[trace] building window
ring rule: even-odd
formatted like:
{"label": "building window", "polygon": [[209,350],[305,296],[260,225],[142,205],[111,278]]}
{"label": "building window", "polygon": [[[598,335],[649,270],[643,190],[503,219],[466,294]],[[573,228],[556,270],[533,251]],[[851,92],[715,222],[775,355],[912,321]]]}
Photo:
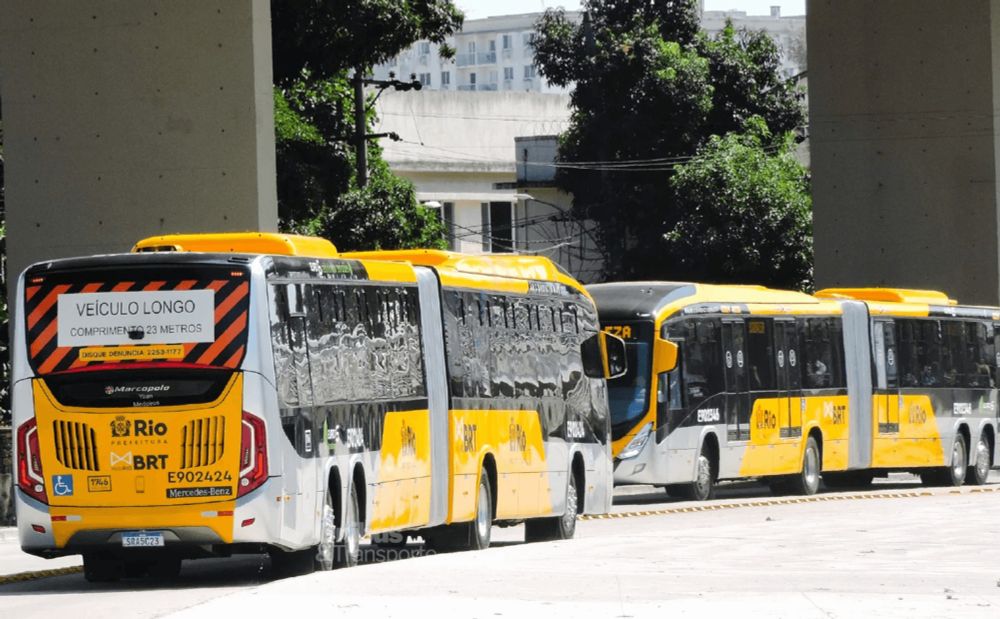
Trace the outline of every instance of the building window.
{"label": "building window", "polygon": [[450,249],[456,249],[454,202],[444,202],[441,209],[440,209],[444,231],[446,236],[447,247]]}
{"label": "building window", "polygon": [[502,37],[502,49],[506,50],[512,48],[512,38],[510,34],[503,34]]}
{"label": "building window", "polygon": [[421,55],[430,55],[430,43],[427,41],[421,41],[417,43],[418,47],[418,53]]}
{"label": "building window", "polygon": [[431,73],[420,73],[418,79],[422,86],[431,86]]}
{"label": "building window", "polygon": [[442,88],[447,88],[450,84],[450,71],[441,71],[441,84]]}
{"label": "building window", "polygon": [[524,65],[524,79],[533,79],[536,75],[536,67],[533,65]]}
{"label": "building window", "polygon": [[505,253],[513,253],[513,229],[512,204],[508,202],[490,202],[481,204],[483,239],[482,247],[484,252]]}
{"label": "building window", "polygon": [[523,33],[522,38],[523,46],[527,47],[533,44],[535,40],[535,32],[529,32],[527,33]]}
{"label": "building window", "polygon": [[471,72],[469,75],[469,84],[475,86],[477,81],[477,77],[475,72]]}
{"label": "building window", "polygon": [[514,79],[514,71],[513,67],[504,67],[503,72],[504,70],[504,80],[510,81]]}

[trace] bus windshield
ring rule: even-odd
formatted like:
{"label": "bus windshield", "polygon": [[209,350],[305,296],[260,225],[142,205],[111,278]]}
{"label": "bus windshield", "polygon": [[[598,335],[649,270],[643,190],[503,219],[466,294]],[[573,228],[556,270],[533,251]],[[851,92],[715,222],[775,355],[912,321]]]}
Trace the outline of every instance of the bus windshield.
{"label": "bus windshield", "polygon": [[648,409],[651,367],[651,341],[652,325],[640,324],[633,324],[611,329],[610,333],[623,335],[626,342],[627,370],[623,376],[608,381],[608,394],[612,425],[612,437],[616,440],[626,435],[643,416]]}

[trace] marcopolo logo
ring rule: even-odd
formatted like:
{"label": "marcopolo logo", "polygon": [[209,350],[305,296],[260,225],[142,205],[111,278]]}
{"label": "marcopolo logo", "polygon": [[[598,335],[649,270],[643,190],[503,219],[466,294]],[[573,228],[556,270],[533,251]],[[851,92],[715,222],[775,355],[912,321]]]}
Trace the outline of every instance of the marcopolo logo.
{"label": "marcopolo logo", "polygon": [[162,394],[170,391],[172,385],[164,384],[155,384],[153,385],[107,385],[104,389],[104,393],[109,396],[120,395],[145,395],[150,396],[156,394]]}

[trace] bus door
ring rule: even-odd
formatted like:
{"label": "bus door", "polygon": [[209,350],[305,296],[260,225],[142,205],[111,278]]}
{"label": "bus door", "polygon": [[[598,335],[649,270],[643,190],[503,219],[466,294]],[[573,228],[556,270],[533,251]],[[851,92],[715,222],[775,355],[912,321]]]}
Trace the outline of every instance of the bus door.
{"label": "bus door", "polygon": [[779,412],[778,416],[779,434],[781,438],[800,438],[802,433],[801,387],[800,354],[795,320],[776,320],[775,325],[777,386],[779,402],[778,406]]}
{"label": "bus door", "polygon": [[[724,320],[722,324],[723,359],[725,370],[725,383],[726,391],[723,414],[727,429],[726,444],[743,442],[749,440],[750,428],[750,402],[747,384],[746,349],[746,328],[742,319]],[[738,469],[727,473],[727,463],[739,464],[740,459],[737,454],[732,457],[724,457],[720,465],[720,472],[727,475],[738,475]],[[723,452],[728,455],[732,448],[726,448]]]}
{"label": "bus door", "polygon": [[800,354],[795,320],[775,319],[774,324],[774,337],[775,345],[774,360],[775,372],[778,443],[775,448],[774,463],[777,472],[786,472],[798,470],[801,461],[800,446],[802,433],[801,388],[801,374],[799,370]]}
{"label": "bus door", "polygon": [[890,320],[876,320],[873,326],[873,341],[876,376],[875,394],[875,416],[877,420],[877,436],[897,438],[899,431],[899,416],[900,400],[897,369],[898,353],[896,343],[894,322]]}

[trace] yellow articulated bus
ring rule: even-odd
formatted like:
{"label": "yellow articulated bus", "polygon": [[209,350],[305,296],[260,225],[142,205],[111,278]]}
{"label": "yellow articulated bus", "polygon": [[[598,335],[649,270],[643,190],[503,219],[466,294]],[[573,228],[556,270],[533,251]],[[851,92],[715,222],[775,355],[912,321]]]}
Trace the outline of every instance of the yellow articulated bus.
{"label": "yellow articulated bus", "polygon": [[322,239],[266,233],[159,236],[142,241],[128,254],[49,261],[30,266],[20,278],[16,295],[13,365],[17,521],[23,550],[45,557],[82,553],[88,580],[111,580],[134,574],[176,575],[184,558],[268,552],[276,569],[324,569],[357,563],[363,535],[396,532],[396,541],[412,533],[438,549],[485,548],[493,525],[525,521],[529,540],[572,537],[578,513],[608,511],[611,496],[610,425],[604,380],[624,357],[624,345],[600,333],[593,303],[582,287],[543,258],[464,255],[433,251],[344,255]]}
{"label": "yellow articulated bus", "polygon": [[628,367],[626,375],[609,382],[615,483],[664,485],[669,495],[704,500],[712,497],[717,480],[762,478],[777,492],[816,493],[822,480],[830,487],[861,487],[890,471],[913,471],[927,484],[984,483],[996,460],[998,335],[1000,309],[961,306],[939,292],[891,289],[829,289],[812,295],[757,287],[656,282],[597,284],[588,287],[598,306],[602,328],[626,340]]}

